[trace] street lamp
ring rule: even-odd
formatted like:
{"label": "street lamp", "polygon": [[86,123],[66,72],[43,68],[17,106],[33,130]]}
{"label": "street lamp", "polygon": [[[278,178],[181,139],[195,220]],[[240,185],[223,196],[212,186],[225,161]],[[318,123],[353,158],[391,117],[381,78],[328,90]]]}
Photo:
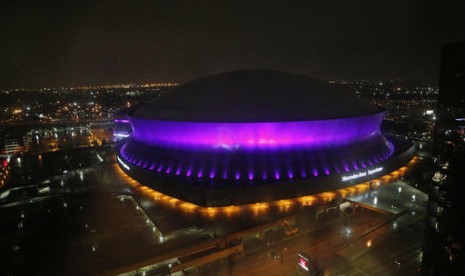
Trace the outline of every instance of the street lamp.
{"label": "street lamp", "polygon": [[280,265],[280,274],[283,275],[283,265],[284,259],[283,261],[284,256],[284,252],[288,251],[287,250],[287,248],[283,248],[281,252],[282,253],[272,252],[271,251],[271,256],[272,256],[274,260],[278,261],[279,259]]}
{"label": "street lamp", "polygon": [[351,270],[352,267],[352,242],[350,242],[349,247],[349,266]]}
{"label": "street lamp", "polygon": [[352,241],[351,236],[352,238],[352,232],[351,228],[347,227],[346,227],[345,231],[345,235],[349,243],[349,267],[352,268]]}

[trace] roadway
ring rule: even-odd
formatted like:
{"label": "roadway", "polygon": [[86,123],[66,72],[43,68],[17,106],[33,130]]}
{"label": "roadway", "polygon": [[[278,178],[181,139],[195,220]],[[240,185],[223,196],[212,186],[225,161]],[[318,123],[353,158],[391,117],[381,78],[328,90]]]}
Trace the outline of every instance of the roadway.
{"label": "roadway", "polygon": [[[317,265],[322,275],[414,275],[421,262],[421,244],[423,240],[424,217],[426,209],[424,204],[418,204],[411,209],[396,216],[383,214],[364,209],[361,213],[353,217],[342,216],[296,237],[275,244],[262,251],[238,261],[233,265],[227,264],[223,267],[213,268],[219,275],[298,275],[296,267],[298,258],[297,254],[302,250],[317,260]],[[283,259],[281,271],[281,262],[271,257],[272,250],[281,255]],[[398,261],[402,264],[397,266],[394,261]]]}

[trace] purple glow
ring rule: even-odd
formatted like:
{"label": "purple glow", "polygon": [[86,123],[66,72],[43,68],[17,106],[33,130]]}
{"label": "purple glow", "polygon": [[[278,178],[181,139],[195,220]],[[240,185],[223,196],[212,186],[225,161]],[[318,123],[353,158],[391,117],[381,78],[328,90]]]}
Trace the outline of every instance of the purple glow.
{"label": "purple glow", "polygon": [[313,169],[313,173],[314,177],[317,177],[318,176],[318,172],[314,167]]}
{"label": "purple glow", "polygon": [[134,131],[132,136],[135,141],[157,146],[196,147],[226,149],[249,148],[277,148],[281,147],[343,145],[381,134],[379,127],[384,116],[384,112],[379,113],[360,117],[313,121],[254,123],[227,123],[159,121],[133,117],[129,118]]}
{"label": "purple glow", "polygon": [[254,174],[252,170],[250,170],[248,175],[248,179],[251,180],[255,179],[254,178]]}
{"label": "purple glow", "polygon": [[330,172],[328,168],[326,166],[324,169],[325,175],[330,175]]}
{"label": "purple glow", "polygon": [[275,171],[275,179],[280,179],[280,175],[279,171]]}
{"label": "purple glow", "polygon": [[289,179],[293,179],[294,177],[293,171],[290,169],[288,171],[288,177]]}
{"label": "purple glow", "polygon": [[130,121],[125,119],[115,119],[114,122],[117,123],[130,123]]}

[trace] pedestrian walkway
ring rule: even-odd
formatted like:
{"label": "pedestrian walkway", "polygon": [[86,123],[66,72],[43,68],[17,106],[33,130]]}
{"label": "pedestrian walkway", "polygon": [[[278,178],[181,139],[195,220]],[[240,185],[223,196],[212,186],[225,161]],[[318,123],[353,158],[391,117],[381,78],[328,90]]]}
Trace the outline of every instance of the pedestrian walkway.
{"label": "pedestrian walkway", "polygon": [[428,195],[408,185],[403,180],[399,180],[387,185],[379,186],[374,184],[372,189],[365,193],[346,197],[346,200],[362,206],[368,209],[388,214],[398,214],[418,205],[425,203],[428,199]]}

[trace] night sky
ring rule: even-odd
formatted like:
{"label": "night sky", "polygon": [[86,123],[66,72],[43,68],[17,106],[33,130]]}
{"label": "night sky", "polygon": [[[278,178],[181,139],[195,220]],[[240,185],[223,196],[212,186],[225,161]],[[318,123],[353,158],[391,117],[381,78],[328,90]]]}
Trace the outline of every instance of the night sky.
{"label": "night sky", "polygon": [[465,39],[465,0],[371,0],[241,1],[170,1],[46,1],[1,0],[0,8],[0,88],[85,85],[162,81],[187,81],[204,75],[238,69],[257,68],[275,69],[302,73],[321,78],[360,78],[379,79],[397,77],[419,84],[437,84],[441,45],[447,42]]}

